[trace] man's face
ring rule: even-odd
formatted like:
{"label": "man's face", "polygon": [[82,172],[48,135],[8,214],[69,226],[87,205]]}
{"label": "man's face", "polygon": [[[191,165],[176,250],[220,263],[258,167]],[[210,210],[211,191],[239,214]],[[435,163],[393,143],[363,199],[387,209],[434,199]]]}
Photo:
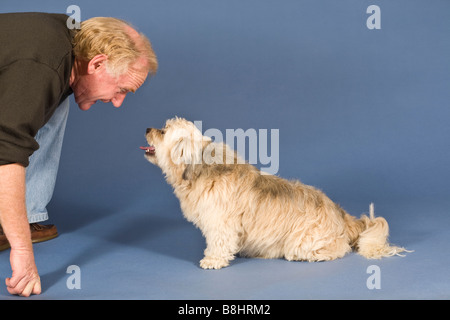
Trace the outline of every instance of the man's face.
{"label": "man's face", "polygon": [[111,102],[116,108],[121,106],[128,92],[135,92],[144,82],[148,73],[136,70],[142,70],[139,64],[143,62],[138,60],[126,73],[120,76],[115,76],[109,73],[106,67],[106,59],[99,59],[93,58],[90,62],[82,63],[81,66],[82,72],[79,72],[76,84],[72,86],[74,93],[75,100],[81,110],[87,110],[99,100],[106,103]]}

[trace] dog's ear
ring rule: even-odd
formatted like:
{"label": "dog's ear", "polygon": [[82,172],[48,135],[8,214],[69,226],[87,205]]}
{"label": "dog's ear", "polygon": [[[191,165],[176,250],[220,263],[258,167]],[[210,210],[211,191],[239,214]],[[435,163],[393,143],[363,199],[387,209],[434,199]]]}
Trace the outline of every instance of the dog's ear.
{"label": "dog's ear", "polygon": [[175,144],[171,151],[171,155],[172,161],[176,164],[201,164],[202,158],[202,142],[193,140],[187,137],[181,137]]}
{"label": "dog's ear", "polygon": [[[203,137],[201,143],[201,153],[199,153],[200,157],[201,158],[197,158],[198,162],[194,162],[191,164],[187,164],[185,169],[182,175],[182,179],[185,180],[195,180],[199,175],[200,177],[201,172],[204,168],[205,165],[204,160],[205,155],[204,153],[207,146],[211,144],[211,138],[207,137]],[[200,142],[198,142],[198,146],[200,146]]]}

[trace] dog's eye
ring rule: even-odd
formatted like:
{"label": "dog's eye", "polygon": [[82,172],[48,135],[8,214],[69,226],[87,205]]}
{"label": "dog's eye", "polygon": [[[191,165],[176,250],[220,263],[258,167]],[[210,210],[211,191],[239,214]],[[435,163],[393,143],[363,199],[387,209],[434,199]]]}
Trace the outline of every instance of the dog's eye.
{"label": "dog's eye", "polygon": [[164,127],[161,131],[162,134],[165,134],[166,133],[166,129]]}

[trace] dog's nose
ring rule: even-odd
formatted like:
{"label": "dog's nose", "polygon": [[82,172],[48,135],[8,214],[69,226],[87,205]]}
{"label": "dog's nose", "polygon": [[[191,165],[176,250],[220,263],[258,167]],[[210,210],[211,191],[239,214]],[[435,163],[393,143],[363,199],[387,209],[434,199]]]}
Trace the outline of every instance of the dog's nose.
{"label": "dog's nose", "polygon": [[153,129],[151,128],[147,128],[146,130],[146,134],[147,134]]}

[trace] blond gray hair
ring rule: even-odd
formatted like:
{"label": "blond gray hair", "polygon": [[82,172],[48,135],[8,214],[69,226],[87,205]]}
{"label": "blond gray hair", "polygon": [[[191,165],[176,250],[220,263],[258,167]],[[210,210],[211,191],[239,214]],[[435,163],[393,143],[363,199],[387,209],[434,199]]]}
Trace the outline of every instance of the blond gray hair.
{"label": "blond gray hair", "polygon": [[75,57],[89,61],[99,54],[104,54],[108,56],[107,64],[107,68],[110,73],[116,76],[126,73],[131,66],[140,58],[144,58],[146,62],[146,71],[152,75],[156,73],[158,66],[157,58],[152,48],[150,41],[143,33],[139,33],[139,38],[133,37],[130,33],[129,29],[131,25],[125,21],[120,19],[109,17],[94,17],[82,22],[80,30],[76,31],[73,40],[73,52]]}

